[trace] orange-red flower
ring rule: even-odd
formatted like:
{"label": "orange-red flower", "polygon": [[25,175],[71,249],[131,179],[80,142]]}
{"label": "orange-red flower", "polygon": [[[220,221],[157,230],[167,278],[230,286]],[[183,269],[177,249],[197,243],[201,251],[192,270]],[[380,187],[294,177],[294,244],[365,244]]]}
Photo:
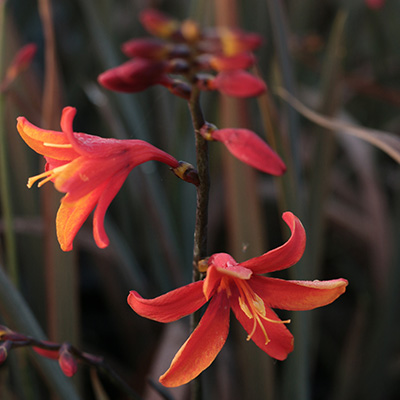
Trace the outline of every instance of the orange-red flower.
{"label": "orange-red flower", "polygon": [[110,243],[104,228],[104,219],[106,211],[111,202],[118,192],[131,170],[140,164],[152,160],[163,162],[172,168],[177,168],[181,165],[175,158],[150,144],[141,140],[127,140],[107,139],[83,133],[73,132],[73,120],[77,109],[67,106],[63,111],[61,119],[61,132],[42,129],[35,126],[23,117],[18,118],[17,128],[21,136],[30,147],[38,153],[43,155],[47,161],[45,172],[39,175],[29,178],[28,187],[39,181],[38,187],[49,181],[53,182],[57,190],[66,194],[61,200],[61,204],[56,217],[57,236],[61,247],[64,251],[72,250],[72,242],[78,231],[93,209],[95,209],[93,221],[93,233],[96,244],[103,249]]}
{"label": "orange-red flower", "polygon": [[148,300],[144,299],[135,291],[131,291],[128,297],[128,302],[132,309],[140,315],[161,322],[169,322],[174,321],[197,310],[208,301],[211,301],[199,324],[175,356],[169,369],[159,378],[163,385],[172,387],[184,384],[193,379],[211,364],[225,343],[229,329],[229,315],[231,309],[248,334],[247,340],[252,340],[264,351],[272,357],[282,361],[293,349],[293,337],[285,325],[288,321],[281,321],[270,307],[289,310],[309,310],[329,304],[343,293],[348,283],[344,278],[326,281],[288,281],[259,275],[285,269],[296,263],[303,255],[306,240],[305,231],[299,219],[287,211],[282,217],[291,229],[291,237],[285,244],[260,256],[238,264],[228,253],[218,253],[199,264],[206,267],[207,274],[205,279],[174,290],[157,298]]}

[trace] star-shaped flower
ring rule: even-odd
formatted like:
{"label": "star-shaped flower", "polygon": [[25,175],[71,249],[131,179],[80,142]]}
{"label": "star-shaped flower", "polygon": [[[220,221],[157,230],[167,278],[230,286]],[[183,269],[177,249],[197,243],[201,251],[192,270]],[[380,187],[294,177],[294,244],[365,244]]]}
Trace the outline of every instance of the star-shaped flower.
{"label": "star-shaped flower", "polygon": [[306,240],[305,231],[299,219],[287,211],[282,217],[291,229],[291,237],[285,244],[260,256],[238,264],[228,253],[217,253],[200,263],[200,268],[206,270],[207,274],[205,279],[174,290],[157,298],[148,300],[144,299],[135,291],[131,291],[128,297],[128,302],[132,309],[140,315],[161,322],[171,322],[192,313],[209,301],[209,305],[197,327],[177,353],[172,361],[170,368],[159,379],[163,385],[171,387],[182,385],[192,380],[211,364],[225,343],[229,330],[229,318],[231,309],[248,334],[247,340],[253,340],[255,344],[272,357],[283,361],[293,349],[293,337],[285,325],[288,321],[281,321],[271,308],[291,310],[309,310],[329,304],[343,293],[348,283],[345,279],[339,279],[324,281],[291,281],[262,276],[262,274],[285,269],[295,264],[303,255]]}

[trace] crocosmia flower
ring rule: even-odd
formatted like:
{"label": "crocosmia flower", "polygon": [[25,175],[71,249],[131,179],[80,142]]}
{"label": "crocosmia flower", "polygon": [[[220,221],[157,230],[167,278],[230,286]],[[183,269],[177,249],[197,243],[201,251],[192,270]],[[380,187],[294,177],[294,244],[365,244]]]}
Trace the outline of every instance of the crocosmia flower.
{"label": "crocosmia flower", "polygon": [[[122,45],[122,50],[131,60],[121,65],[104,72],[98,79],[99,83],[108,89],[123,92],[136,92],[144,90],[153,85],[161,85],[167,88],[175,95],[189,99],[192,86],[202,90],[217,90],[223,94],[235,97],[249,97],[261,95],[266,89],[265,83],[259,78],[245,71],[255,63],[255,57],[251,52],[261,45],[261,39],[259,35],[229,28],[207,29],[201,29],[196,22],[188,19],[181,22],[171,18],[154,9],[145,9],[140,15],[140,20],[147,31],[155,37],[132,39]],[[182,81],[187,86],[182,90]]]}
{"label": "crocosmia flower", "polygon": [[173,169],[179,169],[181,164],[172,156],[142,140],[127,140],[107,139],[83,133],[73,132],[73,120],[77,109],[67,106],[63,111],[61,119],[61,131],[56,131],[41,129],[32,124],[23,117],[18,118],[17,128],[24,141],[34,150],[45,157],[46,163],[45,172],[28,179],[28,187],[39,181],[38,187],[51,180],[57,190],[66,194],[61,200],[61,204],[56,217],[57,236],[61,247],[64,251],[72,250],[72,242],[78,231],[94,208],[93,233],[96,244],[103,249],[110,243],[104,228],[104,219],[106,211],[132,169],[141,164],[151,160],[159,161],[166,164]]}
{"label": "crocosmia flower", "polygon": [[174,290],[157,298],[148,300],[144,299],[135,291],[131,291],[128,297],[128,302],[132,309],[141,316],[161,322],[172,322],[197,310],[208,301],[209,305],[197,327],[176,354],[169,369],[159,378],[163,385],[171,387],[182,385],[192,380],[211,364],[225,343],[229,329],[230,308],[247,333],[247,340],[253,340],[256,345],[273,358],[283,361],[293,349],[293,337],[285,325],[291,321],[281,321],[271,308],[291,310],[309,310],[329,304],[339,297],[344,292],[348,282],[344,279],[339,279],[324,281],[290,281],[262,276],[262,274],[285,269],[296,263],[303,256],[306,240],[305,231],[299,219],[289,212],[285,212],[282,217],[291,229],[291,236],[285,244],[260,256],[241,263],[236,262],[228,253],[217,253],[199,263],[199,269],[207,272],[205,279]]}

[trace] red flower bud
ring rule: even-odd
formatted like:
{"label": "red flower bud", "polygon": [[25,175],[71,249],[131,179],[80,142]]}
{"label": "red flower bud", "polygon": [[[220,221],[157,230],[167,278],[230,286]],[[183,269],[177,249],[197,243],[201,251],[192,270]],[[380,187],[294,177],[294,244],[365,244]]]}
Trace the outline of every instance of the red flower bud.
{"label": "red flower bud", "polygon": [[264,81],[242,70],[236,70],[232,71],[224,71],[218,74],[210,83],[210,88],[215,89],[226,95],[236,97],[251,97],[260,95],[266,91],[266,85]]}
{"label": "red flower bud", "polygon": [[69,348],[70,346],[68,344],[64,343],[61,347],[59,353],[59,364],[64,374],[68,377],[72,377],[77,371],[78,366],[77,362],[75,358],[70,352]]}
{"label": "red flower bud", "polygon": [[167,46],[165,42],[159,39],[155,38],[140,38],[138,39],[133,39],[126,42],[121,47],[124,54],[129,57],[136,57],[152,59],[162,59],[166,53],[167,49]]}
{"label": "red flower bud", "polygon": [[286,170],[286,166],[278,155],[255,133],[246,129],[239,129],[227,128],[225,129],[207,130],[207,133],[215,140],[222,142],[226,147],[230,153],[243,162],[266,173],[278,176],[283,174]]}
{"label": "red flower bud", "polygon": [[146,30],[153,35],[164,38],[169,38],[178,31],[180,26],[179,22],[162,13],[155,9],[146,9],[141,12],[139,17],[140,21]]}
{"label": "red flower bud", "polygon": [[136,58],[121,65],[106,71],[98,76],[98,82],[107,89],[129,93],[142,91],[153,85],[160,83],[164,79],[166,65],[162,62],[155,61],[142,58]]}

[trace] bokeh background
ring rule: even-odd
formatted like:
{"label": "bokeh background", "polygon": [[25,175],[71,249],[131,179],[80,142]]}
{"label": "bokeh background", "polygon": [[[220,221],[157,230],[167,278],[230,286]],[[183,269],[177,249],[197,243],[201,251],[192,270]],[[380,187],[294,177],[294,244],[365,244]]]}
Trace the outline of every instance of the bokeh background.
{"label": "bokeh background", "polygon": [[[58,129],[62,107],[69,105],[77,108],[74,130],[106,137],[145,139],[178,158],[195,164],[194,136],[186,102],[157,86],[133,95],[108,92],[97,84],[98,74],[126,60],[119,46],[132,37],[148,36],[137,20],[140,10],[151,5],[179,19],[191,18],[206,26],[227,25],[258,33],[264,37],[255,71],[268,83],[268,93],[257,99],[236,100],[208,92],[201,98],[207,120],[221,127],[240,126],[256,131],[279,151],[289,168],[284,178],[267,177],[237,162],[217,144],[210,145],[211,185],[209,232],[209,252],[228,251],[239,261],[259,255],[287,240],[288,233],[281,221],[282,211],[291,210],[302,219],[308,235],[306,252],[301,262],[278,276],[291,279],[349,279],[348,291],[332,305],[311,312],[279,313],[282,318],[293,318],[289,328],[295,335],[295,349],[286,362],[275,362],[247,340],[243,328],[232,318],[229,340],[213,365],[202,375],[205,399],[339,399],[400,399],[400,193],[399,164],[381,149],[349,134],[344,124],[356,126],[368,136],[367,128],[374,129],[377,139],[398,155],[400,124],[400,1],[328,0],[177,0],[161,1],[117,0],[0,0],[1,78],[16,53],[25,43],[35,43],[39,49],[32,63],[0,97],[1,196],[0,245],[0,323],[22,333],[59,342],[67,341],[84,351],[104,356],[110,366],[144,399],[189,399],[189,385],[169,391],[158,387],[157,381],[188,334],[188,319],[167,326],[140,318],[125,303],[129,290],[137,290],[145,297],[153,297],[190,282],[195,208],[195,188],[177,179],[163,166],[152,162],[134,170],[110,207],[105,222],[111,245],[100,251],[93,242],[90,218],[77,235],[72,253],[62,253],[56,240],[54,220],[61,196],[51,184],[27,190],[27,178],[41,172],[44,161],[25,145],[15,129],[15,118],[21,114],[40,127]],[[124,399],[129,397],[105,375],[82,365],[73,379],[63,377],[56,362],[41,359],[27,349],[17,349],[0,368],[0,399]],[[326,117],[337,129],[329,130],[293,109],[278,93],[278,88],[285,88],[310,109]]]}

